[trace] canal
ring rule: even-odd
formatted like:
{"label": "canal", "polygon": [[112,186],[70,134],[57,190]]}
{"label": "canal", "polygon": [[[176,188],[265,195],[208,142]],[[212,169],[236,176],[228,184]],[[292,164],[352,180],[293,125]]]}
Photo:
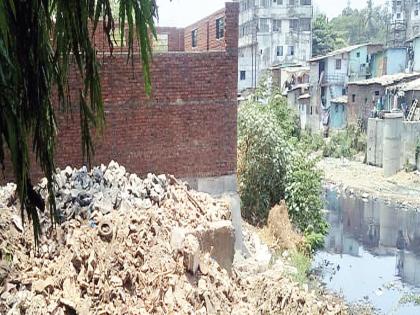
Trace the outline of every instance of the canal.
{"label": "canal", "polygon": [[412,302],[413,298],[420,296],[420,213],[414,209],[409,209],[380,200],[375,200],[368,197],[363,198],[341,194],[333,188],[329,187],[325,192],[327,218],[330,225],[330,231],[325,240],[325,248],[317,254],[314,260],[314,269],[320,276],[321,280],[328,289],[342,295],[349,303],[370,303],[382,314],[410,315],[415,314],[420,314],[420,306]]}

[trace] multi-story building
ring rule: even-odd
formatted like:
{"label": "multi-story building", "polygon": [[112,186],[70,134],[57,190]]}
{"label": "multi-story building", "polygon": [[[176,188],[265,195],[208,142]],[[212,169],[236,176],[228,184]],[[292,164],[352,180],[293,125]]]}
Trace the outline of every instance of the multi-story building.
{"label": "multi-story building", "polygon": [[420,0],[392,0],[392,10],[391,19],[389,27],[388,38],[388,46],[394,47],[405,46],[405,41],[412,38],[420,33]]}
{"label": "multi-story building", "polygon": [[334,51],[324,56],[317,57],[310,59],[310,95],[311,97],[309,111],[310,115],[307,127],[313,130],[325,129],[338,127],[339,130],[343,125],[343,119],[347,114],[345,106],[345,97],[347,94],[347,86],[349,82],[368,79],[372,76],[370,63],[373,55],[382,50],[382,45],[370,44],[361,44],[347,47]]}
{"label": "multi-story building", "polygon": [[311,24],[313,13],[312,0],[239,0],[240,5],[239,28],[239,67],[238,71],[239,83],[239,92],[249,88],[255,88],[264,72],[275,65],[289,66],[294,65],[305,65],[311,56],[312,42],[312,28]]}

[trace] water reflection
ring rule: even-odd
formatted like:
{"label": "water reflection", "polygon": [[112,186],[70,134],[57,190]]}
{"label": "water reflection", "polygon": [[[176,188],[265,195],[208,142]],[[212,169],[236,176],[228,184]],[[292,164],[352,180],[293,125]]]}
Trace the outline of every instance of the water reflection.
{"label": "water reflection", "polygon": [[399,209],[380,200],[371,200],[341,196],[335,191],[326,191],[327,208],[329,211],[327,217],[331,227],[325,242],[326,251],[331,254],[348,255],[360,258],[365,251],[376,257],[395,257],[395,269],[393,273],[407,283],[415,286],[420,287],[420,212]]}

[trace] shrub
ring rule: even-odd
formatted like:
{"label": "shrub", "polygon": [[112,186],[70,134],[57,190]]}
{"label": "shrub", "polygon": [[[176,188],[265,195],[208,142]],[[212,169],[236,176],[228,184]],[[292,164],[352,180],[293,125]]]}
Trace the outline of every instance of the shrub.
{"label": "shrub", "polygon": [[[322,207],[321,192],[321,173],[315,168],[316,161],[308,158],[309,154],[297,141],[300,135],[295,113],[288,107],[285,100],[277,93],[273,93],[270,97],[266,98],[264,103],[254,100],[241,105],[238,117],[238,177],[243,217],[253,223],[260,223],[265,224],[270,209],[284,199],[288,208],[293,223],[300,231],[314,239],[326,233],[326,223],[321,211]],[[311,245],[317,243],[311,241]]]}
{"label": "shrub", "polygon": [[321,211],[323,204],[321,197],[322,191],[322,185],[321,180],[322,176],[321,171],[316,168],[316,164],[317,160],[308,158],[305,152],[296,152],[289,161],[289,168],[286,174],[286,179],[285,198],[292,221],[305,235],[312,248],[322,246],[323,236],[327,231],[328,227],[323,214]]}
{"label": "shrub", "polygon": [[355,155],[360,152],[366,152],[367,142],[366,136],[361,129],[353,125],[351,125],[344,130],[334,133],[324,147],[323,152],[323,157],[333,157],[338,158],[342,157],[351,158]]}
{"label": "shrub", "polygon": [[285,139],[284,133],[274,117],[266,109],[262,109],[259,104],[250,102],[241,107],[238,118],[238,166],[239,184],[243,213],[244,218],[254,223],[265,223],[268,216],[268,212],[273,206],[281,201],[284,197],[287,157],[290,153],[289,145]]}

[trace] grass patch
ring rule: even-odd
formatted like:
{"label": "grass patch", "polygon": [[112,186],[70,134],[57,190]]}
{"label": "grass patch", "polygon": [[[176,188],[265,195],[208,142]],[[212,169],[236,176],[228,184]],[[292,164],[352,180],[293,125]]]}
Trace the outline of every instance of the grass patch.
{"label": "grass patch", "polygon": [[303,284],[308,283],[309,280],[308,277],[311,266],[311,258],[307,255],[297,251],[295,251],[291,253],[290,260],[291,265],[296,268],[297,272],[291,274],[292,279],[299,283],[299,284]]}

